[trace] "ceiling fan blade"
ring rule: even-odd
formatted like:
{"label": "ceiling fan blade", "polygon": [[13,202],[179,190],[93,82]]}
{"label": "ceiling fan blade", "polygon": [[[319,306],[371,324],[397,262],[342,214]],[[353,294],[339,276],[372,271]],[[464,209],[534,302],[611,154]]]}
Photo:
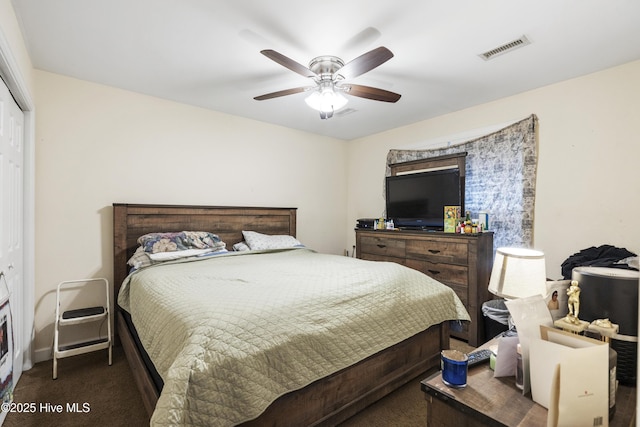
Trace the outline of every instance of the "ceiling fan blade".
{"label": "ceiling fan blade", "polygon": [[355,85],[350,84],[338,86],[339,88],[349,95],[365,98],[373,100],[394,103],[398,101],[401,97],[401,95],[396,93],[381,89],[367,86],[359,85]]}
{"label": "ceiling fan blade", "polygon": [[291,59],[273,50],[268,49],[266,50],[262,50],[261,53],[270,59],[287,68],[305,77],[312,77],[310,78],[318,77],[317,74],[312,71],[306,67]]}
{"label": "ceiling fan blade", "polygon": [[335,72],[335,75],[339,75],[344,79],[348,79],[356,77],[365,73],[377,67],[390,59],[394,56],[391,51],[384,47],[378,47],[354,59]]}
{"label": "ceiling fan blade", "polygon": [[288,89],[270,93],[259,96],[254,97],[254,100],[260,100],[258,101],[265,100],[285,96],[302,92],[309,90],[314,87],[299,87],[297,88]]}

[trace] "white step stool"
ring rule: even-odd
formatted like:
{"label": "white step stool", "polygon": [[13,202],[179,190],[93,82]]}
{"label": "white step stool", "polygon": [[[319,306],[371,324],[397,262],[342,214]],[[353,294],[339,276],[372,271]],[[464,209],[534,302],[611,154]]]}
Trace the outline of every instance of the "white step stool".
{"label": "white step stool", "polygon": [[[103,278],[96,278],[94,279],[83,279],[64,281],[59,283],[57,287],[56,298],[56,311],[54,337],[53,360],[53,379],[57,379],[57,363],[58,359],[77,355],[104,349],[108,349],[109,366],[112,364],[112,341],[109,294],[109,285],[107,280]],[[83,286],[95,286],[104,285],[104,306],[84,307],[65,311],[60,314],[61,304],[61,294],[64,289],[73,285],[77,286],[84,284]],[[71,345],[63,346],[59,346],[59,332],[60,326],[76,325],[89,322],[104,321],[105,319],[107,323],[107,337]]]}

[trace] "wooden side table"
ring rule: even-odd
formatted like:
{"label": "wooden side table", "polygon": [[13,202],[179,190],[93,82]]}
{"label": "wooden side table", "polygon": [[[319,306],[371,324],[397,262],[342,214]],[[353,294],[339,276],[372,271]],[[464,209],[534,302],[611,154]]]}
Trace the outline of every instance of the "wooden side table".
{"label": "wooden side table", "polygon": [[[425,394],[427,405],[427,427],[477,427],[481,426],[536,427],[545,426],[547,422],[547,410],[532,400],[530,394],[524,395],[515,385],[515,377],[494,378],[488,363],[469,368],[466,388],[459,389],[451,388],[442,383],[441,372],[437,372],[421,382],[421,389]],[[634,425],[636,405],[636,387],[619,386],[616,398],[616,412],[609,424],[610,427]]]}

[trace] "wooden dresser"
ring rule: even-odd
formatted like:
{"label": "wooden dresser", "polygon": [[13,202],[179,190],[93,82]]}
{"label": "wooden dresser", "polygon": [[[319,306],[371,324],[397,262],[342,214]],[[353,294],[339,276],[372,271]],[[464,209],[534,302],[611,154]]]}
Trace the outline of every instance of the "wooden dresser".
{"label": "wooden dresser", "polygon": [[493,233],[489,232],[474,234],[456,234],[437,232],[386,230],[366,230],[356,229],[356,253],[358,258],[377,261],[392,261],[422,272],[452,288],[459,297],[472,318],[470,323],[464,322],[464,329],[460,332],[451,330],[451,335],[468,341],[470,345],[476,347],[485,341],[483,324],[482,304],[491,298],[488,292],[488,284],[493,261]]}

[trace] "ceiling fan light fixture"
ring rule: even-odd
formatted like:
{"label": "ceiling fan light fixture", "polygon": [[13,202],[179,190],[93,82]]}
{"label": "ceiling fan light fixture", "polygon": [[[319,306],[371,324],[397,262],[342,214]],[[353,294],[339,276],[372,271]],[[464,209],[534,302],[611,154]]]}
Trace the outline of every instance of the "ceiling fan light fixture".
{"label": "ceiling fan light fixture", "polygon": [[340,110],[348,103],[348,99],[344,96],[345,92],[352,96],[379,101],[395,103],[400,99],[401,95],[381,89],[362,85],[341,85],[342,81],[357,77],[379,66],[393,57],[393,53],[386,48],[382,46],[363,54],[346,64],[340,58],[333,56],[322,56],[312,59],[308,68],[293,60],[271,49],[260,51],[266,57],[300,75],[313,80],[317,87],[300,87],[268,93],[253,98],[259,101],[310,91],[312,93],[304,100],[311,108],[320,112],[321,119],[327,119],[333,116],[334,112]]}
{"label": "ceiling fan light fixture", "polygon": [[342,108],[347,104],[348,100],[345,96],[338,92],[336,92],[332,86],[322,85],[319,89],[312,92],[305,100],[308,106],[315,110],[326,113],[331,113]]}

